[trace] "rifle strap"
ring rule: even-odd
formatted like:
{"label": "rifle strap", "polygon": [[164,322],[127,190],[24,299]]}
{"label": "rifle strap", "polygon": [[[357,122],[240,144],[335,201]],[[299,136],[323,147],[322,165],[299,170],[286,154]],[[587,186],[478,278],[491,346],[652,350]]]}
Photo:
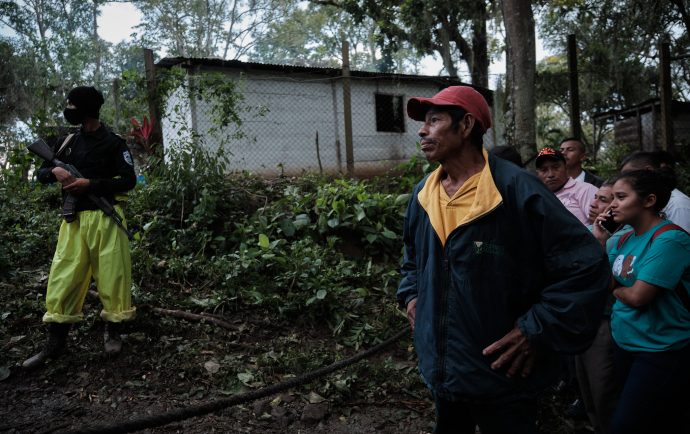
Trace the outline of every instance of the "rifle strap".
{"label": "rifle strap", "polygon": [[76,134],[77,133],[72,133],[68,135],[67,135],[56,154],[55,153],[56,157],[60,155],[61,153],[71,141],[72,139]]}

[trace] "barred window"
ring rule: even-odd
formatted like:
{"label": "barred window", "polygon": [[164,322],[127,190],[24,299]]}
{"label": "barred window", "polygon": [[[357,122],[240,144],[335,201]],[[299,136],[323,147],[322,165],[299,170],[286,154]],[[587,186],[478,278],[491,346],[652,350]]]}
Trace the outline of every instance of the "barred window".
{"label": "barred window", "polygon": [[400,133],[405,132],[405,127],[403,105],[403,96],[399,95],[392,95],[375,93],[376,128],[378,132],[396,132]]}

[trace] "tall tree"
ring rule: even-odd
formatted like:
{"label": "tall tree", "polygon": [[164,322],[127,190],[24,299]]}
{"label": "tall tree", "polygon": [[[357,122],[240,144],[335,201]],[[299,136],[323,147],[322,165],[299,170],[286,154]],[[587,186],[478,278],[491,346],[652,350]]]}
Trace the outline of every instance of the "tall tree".
{"label": "tall tree", "polygon": [[506,31],[506,58],[508,105],[506,113],[506,140],[508,144],[517,147],[524,161],[530,160],[536,153],[536,116],[535,85],[536,62],[535,25],[531,2],[527,0],[501,0],[504,27]]}
{"label": "tall tree", "polygon": [[351,69],[405,72],[415,71],[419,58],[411,47],[404,46],[393,52],[381,48],[379,43],[382,37],[375,22],[365,17],[361,23],[356,23],[352,16],[340,8],[324,5],[308,4],[304,7],[296,5],[284,19],[271,23],[264,33],[254,35],[256,42],[249,56],[253,60],[274,63],[285,63],[314,66],[339,67],[341,63],[341,48],[346,38],[350,44],[352,52],[350,59]]}
{"label": "tall tree", "polygon": [[27,69],[28,74],[21,77],[20,85],[26,90],[25,95],[32,109],[31,121],[40,123],[44,120],[53,118],[58,113],[66,92],[75,84],[94,80],[99,62],[94,54],[94,31],[91,26],[94,15],[98,13],[98,1],[89,3],[78,0],[65,0],[58,2],[47,0],[14,0],[0,3],[0,23],[8,29],[9,37],[5,37],[5,41],[13,46],[15,55],[32,63],[31,68]]}
{"label": "tall tree", "polygon": [[263,32],[268,25],[278,19],[285,10],[285,5],[292,2],[278,0],[134,0],[135,5],[142,11],[143,18],[140,26],[146,39],[157,42],[157,47],[166,50],[171,56],[239,58],[248,52],[254,43],[251,34]]}
{"label": "tall tree", "polygon": [[[675,2],[639,0],[568,0],[556,3],[546,3],[540,12],[540,31],[546,46],[555,54],[540,64],[538,78],[538,99],[540,103],[558,107],[565,115],[570,115],[568,101],[570,96],[567,84],[566,35],[575,33],[577,40],[579,72],[581,113],[584,125],[590,124],[593,116],[599,113],[636,104],[658,95],[658,67],[657,46],[660,38],[669,38],[674,54],[686,53],[689,41],[682,5],[688,1]],[[675,98],[689,98],[688,91],[690,87],[690,72],[688,60],[680,59],[673,63],[672,76]],[[601,129],[585,128],[583,140],[590,154],[596,156],[602,143]]]}

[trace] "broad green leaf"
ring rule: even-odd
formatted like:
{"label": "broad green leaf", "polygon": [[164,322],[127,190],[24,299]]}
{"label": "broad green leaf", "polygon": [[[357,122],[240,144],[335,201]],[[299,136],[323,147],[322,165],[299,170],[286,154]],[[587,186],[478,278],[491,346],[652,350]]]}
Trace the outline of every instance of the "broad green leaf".
{"label": "broad green leaf", "polygon": [[385,229],[382,234],[385,238],[392,239],[396,239],[397,237],[397,235],[393,232],[387,229]]}
{"label": "broad green leaf", "polygon": [[326,297],[327,293],[328,292],[324,289],[321,289],[317,291],[316,296],[317,299],[322,300]]}
{"label": "broad green leaf", "polygon": [[362,219],[366,218],[366,214],[364,210],[361,206],[356,206],[356,220],[359,221],[364,220]]}
{"label": "broad green leaf", "polygon": [[285,235],[289,237],[293,236],[296,230],[296,228],[292,221],[287,219],[285,219],[281,221],[280,226],[282,231]]}
{"label": "broad green leaf", "polygon": [[258,243],[260,247],[264,249],[268,249],[270,244],[268,236],[267,236],[264,234],[259,234],[258,239],[259,239]]}
{"label": "broad green leaf", "polygon": [[237,375],[237,379],[238,377],[239,381],[246,385],[249,385],[254,379],[254,377],[252,373],[248,372],[244,372],[242,373],[238,373]]}
{"label": "broad green leaf", "polygon": [[411,194],[407,193],[399,195],[398,195],[396,199],[395,200],[395,205],[400,205],[408,202],[410,198]]}
{"label": "broad green leaf", "polygon": [[299,229],[310,224],[310,220],[307,214],[300,214],[296,216],[295,215],[295,219],[293,223],[295,228],[295,229]]}

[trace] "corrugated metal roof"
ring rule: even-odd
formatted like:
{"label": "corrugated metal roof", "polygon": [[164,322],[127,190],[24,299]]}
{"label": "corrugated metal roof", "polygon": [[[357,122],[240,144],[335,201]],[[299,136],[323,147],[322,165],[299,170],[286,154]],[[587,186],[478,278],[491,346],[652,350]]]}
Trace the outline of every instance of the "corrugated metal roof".
{"label": "corrugated metal roof", "polygon": [[[215,58],[202,58],[168,57],[160,60],[156,65],[163,68],[171,68],[176,66],[186,68],[198,66],[212,68],[225,68],[240,69],[247,73],[251,71],[271,71],[289,74],[304,74],[321,75],[334,78],[342,76],[342,70],[338,68],[304,66],[250,62],[245,62],[237,60],[227,60]],[[491,105],[493,100],[493,90],[465,83],[456,78],[445,76],[432,76],[389,73],[351,70],[350,73],[353,78],[387,79],[401,81],[420,81],[438,84],[441,88],[453,85],[460,85],[471,86],[481,93]]]}

